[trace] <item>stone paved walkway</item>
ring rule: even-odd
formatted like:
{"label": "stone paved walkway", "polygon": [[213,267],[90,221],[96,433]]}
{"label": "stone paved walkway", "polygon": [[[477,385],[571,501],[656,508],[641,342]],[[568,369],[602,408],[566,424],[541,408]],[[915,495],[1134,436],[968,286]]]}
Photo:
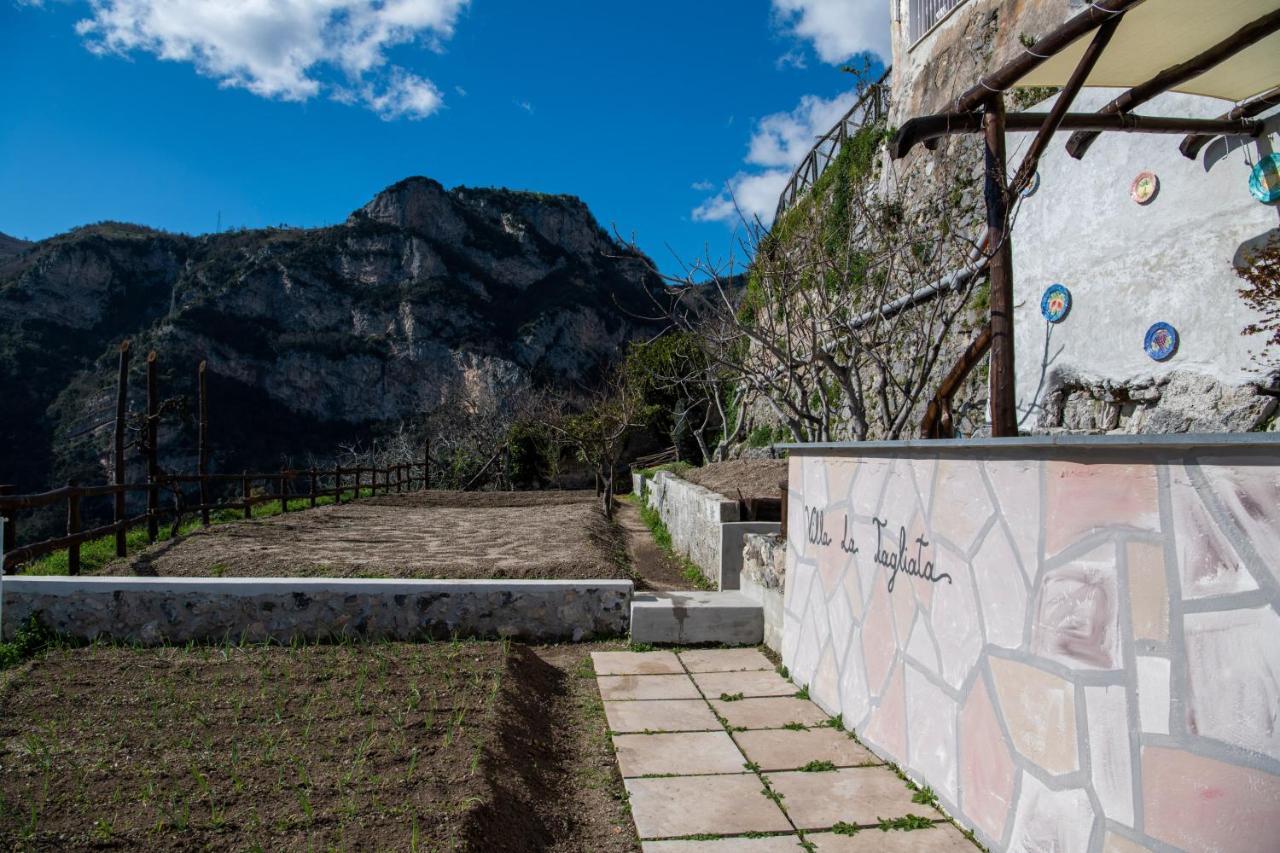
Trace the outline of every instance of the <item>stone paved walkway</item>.
{"label": "stone paved walkway", "polygon": [[[756,649],[592,653],[596,674],[632,813],[645,853],[792,853],[803,848],[829,853],[856,851],[970,853],[976,848],[918,794],[811,702],[797,697],[797,687],[779,675],[766,657]],[[881,829],[892,824],[922,828]]]}

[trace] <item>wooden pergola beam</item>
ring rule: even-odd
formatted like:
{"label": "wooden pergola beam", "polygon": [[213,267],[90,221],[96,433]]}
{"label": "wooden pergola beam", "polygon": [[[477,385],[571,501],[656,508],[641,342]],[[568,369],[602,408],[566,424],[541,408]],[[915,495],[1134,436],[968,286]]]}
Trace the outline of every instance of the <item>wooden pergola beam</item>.
{"label": "wooden pergola beam", "polygon": [[[1265,127],[1263,121],[1243,119],[1199,119],[1176,117],[1158,117],[1129,114],[1102,115],[1095,113],[1068,113],[1062,117],[1058,130],[1070,130],[1161,134],[1258,137]],[[905,157],[915,146],[924,143],[928,148],[933,140],[950,135],[976,133],[982,130],[983,113],[978,112],[964,113],[944,113],[911,119],[904,123],[890,143],[889,150],[894,159]],[[1011,132],[1040,131],[1049,117],[1050,113],[1011,113],[1006,116],[1006,131]]]}
{"label": "wooden pergola beam", "polygon": [[[1099,115],[1108,115],[1126,113],[1160,95],[1212,69],[1233,56],[1280,30],[1280,8],[1267,15],[1243,27],[1231,36],[1198,55],[1164,70],[1149,80],[1126,91],[1101,109]],[[1082,159],[1098,135],[1098,131],[1079,131],[1073,135],[1065,147],[1071,157]]]}
{"label": "wooden pergola beam", "polygon": [[981,78],[978,83],[960,95],[955,102],[955,112],[964,113],[980,108],[994,92],[1001,93],[1010,88],[1029,73],[1064,49],[1108,20],[1141,4],[1144,0],[1096,0],[1080,13],[1056,29],[1038,39],[1033,46],[994,72]]}
{"label": "wooden pergola beam", "polygon": [[[1218,118],[1222,121],[1233,121],[1252,118],[1276,106],[1280,106],[1280,86],[1239,104]],[[1193,159],[1198,157],[1201,151],[1216,135],[1200,133],[1188,135],[1180,145],[1180,151],[1186,158]]]}

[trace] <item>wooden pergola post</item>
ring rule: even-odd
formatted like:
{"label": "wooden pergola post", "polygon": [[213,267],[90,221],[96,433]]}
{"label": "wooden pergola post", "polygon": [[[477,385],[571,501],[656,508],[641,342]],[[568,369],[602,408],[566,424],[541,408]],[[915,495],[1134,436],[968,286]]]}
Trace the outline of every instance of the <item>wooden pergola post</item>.
{"label": "wooden pergola post", "polygon": [[[128,383],[128,372],[131,348],[131,342],[126,340],[120,343],[114,440],[113,484],[119,487],[125,484],[126,467],[125,456]],[[126,517],[126,495],[122,488],[114,496],[114,522],[119,525],[115,533],[115,548],[117,558],[124,558],[127,553],[127,531],[124,525]]]}
{"label": "wooden pergola post", "polygon": [[1013,271],[1008,209],[1005,125],[1005,110],[1002,97],[998,92],[987,99],[983,119],[985,139],[985,196],[987,216],[988,251],[992,253],[989,267],[991,328],[992,336],[990,363],[990,406],[993,437],[1012,437],[1018,435],[1016,406],[1013,325]]}

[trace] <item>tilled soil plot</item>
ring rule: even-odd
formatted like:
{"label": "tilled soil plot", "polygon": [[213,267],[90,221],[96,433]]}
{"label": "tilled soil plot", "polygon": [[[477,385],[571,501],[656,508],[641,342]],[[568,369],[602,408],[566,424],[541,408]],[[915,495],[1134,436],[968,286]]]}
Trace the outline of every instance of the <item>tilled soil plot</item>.
{"label": "tilled soil plot", "polygon": [[468,642],[295,647],[91,648],[55,650],[0,677],[0,847],[7,849],[298,850],[637,851],[588,656],[594,646],[528,647]]}
{"label": "tilled soil plot", "polygon": [[748,498],[780,498],[780,483],[788,479],[788,462],[784,460],[758,459],[739,459],[689,469],[681,473],[680,477],[729,498],[743,497]]}
{"label": "tilled soil plot", "polygon": [[129,559],[107,565],[103,574],[156,576],[446,578],[578,579],[627,577],[625,550],[617,528],[606,519],[592,492],[549,492],[501,493],[427,492],[371,498],[253,521],[216,525],[171,542],[161,543]]}

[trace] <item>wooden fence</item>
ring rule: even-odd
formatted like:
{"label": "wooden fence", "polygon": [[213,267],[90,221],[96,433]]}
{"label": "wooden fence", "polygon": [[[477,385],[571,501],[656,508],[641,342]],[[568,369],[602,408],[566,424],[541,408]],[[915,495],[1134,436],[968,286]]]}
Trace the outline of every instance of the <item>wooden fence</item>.
{"label": "wooden fence", "polygon": [[[114,534],[116,557],[127,557],[127,531],[146,523],[149,544],[158,540],[161,516],[171,516],[176,527],[184,515],[199,513],[203,526],[210,526],[213,511],[239,510],[249,519],[254,505],[279,501],[282,512],[289,512],[289,500],[307,500],[313,508],[320,497],[332,497],[339,504],[348,493],[355,499],[367,488],[374,495],[430,488],[429,445],[421,461],[383,466],[336,466],[332,469],[286,469],[272,473],[208,474],[208,434],[206,364],[201,361],[198,371],[198,472],[192,475],[166,474],[159,467],[158,431],[161,412],[157,384],[157,357],[154,351],[147,356],[146,412],[140,449],[146,462],[147,480],[143,483],[124,483],[129,344],[126,340],[120,348],[114,447],[114,483],[102,485],[81,485],[72,481],[64,487],[37,494],[16,494],[14,486],[0,485],[0,515],[5,521],[0,549],[0,573],[42,557],[66,550],[70,575],[79,575],[81,545]],[[66,535],[17,548],[17,512],[54,506],[66,504]],[[85,529],[82,523],[83,500],[113,497],[112,523]],[[210,501],[211,484],[239,484],[239,499],[221,502]],[[146,512],[130,517],[126,513],[128,493],[146,493]],[[166,511],[159,506],[162,489],[174,494],[174,508]],[[198,488],[198,502],[187,506],[183,488],[194,485]],[[268,490],[254,489],[264,483]]]}

